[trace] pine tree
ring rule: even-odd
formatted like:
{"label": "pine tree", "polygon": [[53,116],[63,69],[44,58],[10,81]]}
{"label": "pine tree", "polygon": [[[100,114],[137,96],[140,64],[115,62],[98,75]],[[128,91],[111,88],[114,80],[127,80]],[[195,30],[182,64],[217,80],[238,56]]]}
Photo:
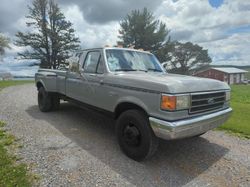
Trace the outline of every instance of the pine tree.
{"label": "pine tree", "polygon": [[9,44],[10,42],[10,40],[2,34],[0,32],[0,56],[4,55],[5,51],[6,48],[10,48]]}
{"label": "pine tree", "polygon": [[168,42],[169,42],[170,38],[168,35],[169,34],[169,30],[167,28],[165,24],[158,20],[155,20],[155,18],[152,13],[147,10],[147,8],[144,8],[143,11],[138,10],[134,10],[129,14],[125,17],[125,19],[121,21],[120,26],[121,26],[119,39],[120,38],[121,39],[124,46],[125,47],[135,47],[133,48],[138,49],[142,48],[142,49],[150,51],[154,53],[155,52],[164,44]]}
{"label": "pine tree", "polygon": [[28,6],[29,11],[29,15],[25,17],[29,20],[26,23],[27,27],[31,28],[31,31],[26,33],[22,32],[19,32],[15,35],[17,36],[16,45],[26,47],[27,50],[23,52],[18,54],[20,56],[25,59],[37,59],[41,60],[41,67],[57,69],[61,64],[65,64],[67,59],[70,57],[70,53],[75,50],[79,48],[79,39],[75,35],[75,31],[72,27],[72,23],[66,20],[58,5],[54,0],[33,0],[32,6]]}

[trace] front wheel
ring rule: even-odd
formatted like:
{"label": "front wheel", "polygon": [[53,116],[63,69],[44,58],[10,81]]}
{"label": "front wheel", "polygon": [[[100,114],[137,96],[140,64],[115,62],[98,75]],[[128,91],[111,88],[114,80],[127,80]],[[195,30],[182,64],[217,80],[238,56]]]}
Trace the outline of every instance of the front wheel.
{"label": "front wheel", "polygon": [[144,113],[138,110],[128,110],[121,114],[117,121],[116,128],[116,133],[121,150],[129,157],[137,161],[141,161],[151,157],[156,152],[158,145],[158,139],[153,132],[150,126],[148,118]]}

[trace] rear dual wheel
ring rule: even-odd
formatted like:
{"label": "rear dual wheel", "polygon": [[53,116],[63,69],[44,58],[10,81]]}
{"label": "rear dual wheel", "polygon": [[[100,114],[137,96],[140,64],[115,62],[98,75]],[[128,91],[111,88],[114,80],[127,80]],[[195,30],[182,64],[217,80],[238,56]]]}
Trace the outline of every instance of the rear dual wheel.
{"label": "rear dual wheel", "polygon": [[48,112],[50,111],[59,109],[60,103],[60,99],[57,94],[47,92],[44,88],[45,87],[40,87],[38,91],[38,104],[40,111],[44,112]]}

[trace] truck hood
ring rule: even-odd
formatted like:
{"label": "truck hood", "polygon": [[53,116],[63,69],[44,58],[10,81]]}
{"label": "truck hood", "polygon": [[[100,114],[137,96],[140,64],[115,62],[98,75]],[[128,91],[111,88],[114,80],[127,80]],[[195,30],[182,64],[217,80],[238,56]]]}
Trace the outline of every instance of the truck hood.
{"label": "truck hood", "polygon": [[175,74],[147,72],[121,72],[113,74],[110,78],[112,78],[108,82],[112,79],[114,84],[118,84],[122,86],[123,85],[128,87],[132,87],[155,91],[165,93],[184,93],[199,92],[208,91],[221,90],[230,89],[230,87],[225,83],[216,80],[204,78],[189,76],[179,75]]}

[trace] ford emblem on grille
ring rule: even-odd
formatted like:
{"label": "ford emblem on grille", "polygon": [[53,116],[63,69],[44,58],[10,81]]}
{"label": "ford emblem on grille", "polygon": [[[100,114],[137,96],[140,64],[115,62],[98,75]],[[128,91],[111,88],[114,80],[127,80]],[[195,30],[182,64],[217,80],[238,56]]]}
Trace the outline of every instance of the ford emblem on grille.
{"label": "ford emblem on grille", "polygon": [[215,102],[213,98],[210,98],[207,100],[208,104],[213,104]]}

